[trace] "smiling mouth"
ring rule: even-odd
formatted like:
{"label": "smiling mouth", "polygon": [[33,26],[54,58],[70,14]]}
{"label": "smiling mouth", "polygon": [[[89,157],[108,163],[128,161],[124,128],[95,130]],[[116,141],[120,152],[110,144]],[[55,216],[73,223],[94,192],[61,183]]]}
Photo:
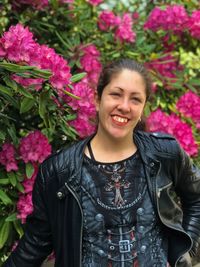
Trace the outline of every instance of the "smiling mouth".
{"label": "smiling mouth", "polygon": [[112,117],[114,121],[121,123],[127,123],[128,121],[128,119],[123,117],[118,116],[114,116]]}

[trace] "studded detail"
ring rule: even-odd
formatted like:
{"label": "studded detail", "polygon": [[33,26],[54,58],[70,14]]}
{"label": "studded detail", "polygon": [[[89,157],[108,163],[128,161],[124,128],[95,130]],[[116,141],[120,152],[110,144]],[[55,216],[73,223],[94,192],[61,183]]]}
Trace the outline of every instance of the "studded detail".
{"label": "studded detail", "polygon": [[99,215],[98,213],[95,217],[95,220],[99,222],[103,222],[104,220],[104,216],[103,215],[99,213]]}
{"label": "studded detail", "polygon": [[144,213],[144,209],[142,208],[138,208],[137,211],[138,216],[139,215],[143,215]]}
{"label": "studded detail", "polygon": [[139,231],[141,233],[143,233],[145,229],[144,226],[139,226],[138,232]]}
{"label": "studded detail", "polygon": [[65,196],[64,195],[63,193],[59,191],[58,193],[57,191],[57,196],[60,200],[61,199]]}
{"label": "studded detail", "polygon": [[142,245],[140,249],[141,253],[145,253],[146,250],[146,246],[144,245]]}
{"label": "studded detail", "polygon": [[153,162],[151,162],[150,165],[150,167],[154,167],[155,163]]}
{"label": "studded detail", "polygon": [[96,252],[98,252],[99,256],[104,257],[106,256],[105,252],[102,250],[100,249]]}

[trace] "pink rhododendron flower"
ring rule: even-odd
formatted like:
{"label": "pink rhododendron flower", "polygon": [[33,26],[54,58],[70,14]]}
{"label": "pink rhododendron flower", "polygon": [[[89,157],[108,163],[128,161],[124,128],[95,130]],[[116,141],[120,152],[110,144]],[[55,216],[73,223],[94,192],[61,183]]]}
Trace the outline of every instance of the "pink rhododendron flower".
{"label": "pink rhododendron flower", "polygon": [[[180,66],[178,62],[174,57],[170,55],[167,55],[159,59],[154,60],[146,64],[145,64],[147,68],[152,69],[159,73],[162,77],[166,77],[171,78],[170,81],[171,82],[175,82],[176,80],[176,71],[180,71],[183,70],[183,66]],[[164,87],[167,89],[171,89],[171,87]]]}
{"label": "pink rhododendron flower", "polygon": [[200,130],[200,96],[197,95],[191,91],[189,91],[182,95],[177,102],[176,106],[179,111],[185,116],[191,118],[195,123],[196,121],[196,125]]}
{"label": "pink rhododendron flower", "polygon": [[144,26],[145,29],[149,29],[153,31],[157,31],[161,29],[165,30],[166,31],[172,31],[178,34],[183,32],[186,28],[187,30],[187,25],[189,17],[184,7],[185,6],[177,5],[168,5],[165,10],[158,8],[160,7],[155,7],[150,14],[150,15]]}
{"label": "pink rhododendron flower", "polygon": [[15,26],[11,26],[8,31],[4,33],[2,39],[1,37],[0,42],[2,49],[0,50],[4,49],[5,53],[5,57],[11,61],[18,62],[28,62],[30,59],[30,51],[34,51],[36,44],[34,40],[33,39],[33,34],[29,31],[28,27],[24,28],[22,24],[18,24]]}
{"label": "pink rhododendron flower", "polygon": [[187,153],[191,156],[196,156],[198,153],[198,147],[197,143],[196,143],[192,133],[192,129],[188,124],[184,122],[175,114],[168,115],[163,112],[159,109],[155,110],[157,111],[151,113],[147,120],[147,124],[150,131],[155,132],[162,132],[170,134],[174,136],[178,140],[180,144]]}
{"label": "pink rhododendron flower", "polygon": [[192,37],[197,38],[195,39],[200,39],[200,10],[196,10],[195,12],[194,10],[190,18],[188,23],[188,27]]}
{"label": "pink rhododendron flower", "polygon": [[101,64],[97,58],[89,54],[85,54],[81,59],[81,61],[80,59],[81,64],[86,72],[90,72],[95,70],[95,68],[98,72],[101,68]]}
{"label": "pink rhododendron flower", "polygon": [[17,218],[20,218],[23,224],[24,222],[25,224],[27,216],[32,213],[33,209],[32,198],[32,193],[34,184],[38,171],[38,165],[36,164],[34,164],[34,172],[31,178],[26,178],[22,183],[22,184],[24,188],[24,193],[20,193],[19,195],[19,199],[17,203],[17,209],[18,213]]}
{"label": "pink rhododendron flower", "polygon": [[[67,85],[70,84],[70,80],[71,76],[70,69],[66,60],[55,52],[55,50],[45,45],[40,45],[33,40],[33,35],[28,28],[24,28],[20,23],[15,26],[11,26],[7,32],[5,32],[3,36],[0,40],[0,57],[2,56],[6,59],[8,59],[15,62],[19,62],[24,64],[38,67],[40,69],[50,70],[52,72],[52,76],[50,77],[49,81],[54,88],[57,89],[59,95],[63,95],[62,89],[66,88]],[[22,78],[18,76],[14,75],[13,78],[23,86],[33,86],[36,90],[40,89],[43,81],[42,79]]]}
{"label": "pink rhododendron flower", "polygon": [[40,132],[40,131],[37,130],[29,134],[25,137],[21,139],[19,148],[20,154],[25,163],[32,162],[37,162],[42,163],[51,153],[51,146],[48,141],[47,137]]}
{"label": "pink rhododendron flower", "polygon": [[81,81],[81,82],[75,84],[73,89],[72,92],[75,95],[81,98],[79,100],[69,97],[71,98],[68,98],[69,104],[72,108],[74,110],[78,111],[82,114],[84,114],[88,116],[89,117],[94,117],[96,113],[96,111],[94,103],[94,90],[90,88],[88,84]]}
{"label": "pink rhododendron flower", "polygon": [[18,213],[17,218],[19,218],[23,224],[24,222],[25,224],[27,216],[32,213],[33,209],[32,198],[32,193],[25,194],[21,193],[20,193],[18,202],[17,203],[17,209]]}
{"label": "pink rhododendron flower", "polygon": [[[37,47],[31,55],[30,61],[30,65],[36,66],[40,68],[41,69],[47,69],[51,71],[52,71],[52,75],[49,80],[53,87],[58,89],[64,89],[70,82],[71,75],[70,71],[70,67],[68,66],[68,62],[62,57],[55,52],[55,50],[45,45],[42,45]],[[62,91],[58,91],[58,93],[62,95]]]}
{"label": "pink rhododendron flower", "polygon": [[33,86],[36,91],[40,91],[38,90],[42,89],[42,84],[44,81],[44,79],[40,78],[34,79],[36,78],[23,78],[17,75],[12,75],[12,79],[16,81],[16,82],[20,84],[24,87],[28,87]]}
{"label": "pink rhododendron flower", "polygon": [[117,29],[115,33],[115,38],[121,41],[122,42],[135,42],[136,35],[135,32],[134,33],[132,29],[133,25],[133,20],[130,14],[129,13],[125,13],[122,18],[120,24],[119,24]]}
{"label": "pink rhododendron flower", "polygon": [[80,71],[84,71],[88,74],[86,79],[85,80],[87,79],[87,81],[92,87],[92,88],[96,86],[96,83],[98,79],[99,75],[101,71],[102,66],[100,62],[100,53],[95,46],[95,45],[92,44],[82,48],[84,54],[83,55],[80,60],[80,62],[82,67]]}
{"label": "pink rhododendron flower", "polygon": [[84,138],[94,133],[96,129],[96,126],[90,122],[88,116],[80,113],[78,113],[77,118],[74,120],[70,122],[70,125],[75,128],[78,133],[80,137],[80,138]]}
{"label": "pink rhododendron flower", "polygon": [[12,144],[8,143],[4,143],[6,144],[3,144],[2,149],[0,152],[0,163],[4,166],[5,166],[7,172],[13,171],[17,171],[18,169],[17,162],[15,158],[15,154],[16,154],[15,148]]}
{"label": "pink rhododendron flower", "polygon": [[103,2],[103,0],[88,0],[88,1],[91,5],[96,6]]}
{"label": "pink rhododendron flower", "polygon": [[120,17],[116,16],[115,15],[112,11],[104,10],[106,11],[102,11],[99,16],[98,20],[98,24],[99,28],[103,31],[106,31],[113,27],[114,27],[119,24],[121,20]]}

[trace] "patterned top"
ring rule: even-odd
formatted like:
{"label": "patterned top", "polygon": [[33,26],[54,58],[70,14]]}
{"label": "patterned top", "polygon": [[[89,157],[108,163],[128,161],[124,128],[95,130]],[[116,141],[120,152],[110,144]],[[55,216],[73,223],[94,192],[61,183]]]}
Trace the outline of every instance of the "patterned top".
{"label": "patterned top", "polygon": [[[91,153],[91,159],[85,156],[83,166],[85,175],[82,179],[82,204],[84,216],[83,247],[83,267],[129,267],[138,266],[139,255],[143,249],[146,255],[148,247],[139,242],[141,238],[141,225],[138,225],[138,219],[140,215],[144,201],[148,195],[147,185],[144,173],[143,165],[138,152],[133,155],[124,160],[113,163],[102,163],[96,161]],[[162,254],[163,262],[153,266],[166,266],[166,255],[163,254],[163,238],[154,213],[152,212],[148,219],[150,227],[143,230],[148,232],[148,236],[154,235],[154,240],[160,240],[156,246],[152,248]],[[152,250],[147,252],[153,255]],[[148,266],[148,260],[145,266]]]}

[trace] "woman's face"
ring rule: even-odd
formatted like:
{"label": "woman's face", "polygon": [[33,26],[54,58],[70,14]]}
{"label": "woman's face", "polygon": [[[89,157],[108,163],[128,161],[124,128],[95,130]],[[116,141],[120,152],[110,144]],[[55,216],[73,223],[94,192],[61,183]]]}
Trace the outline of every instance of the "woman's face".
{"label": "woman's face", "polygon": [[110,83],[104,88],[101,98],[96,100],[96,108],[98,112],[99,117],[98,132],[109,137],[116,139],[122,139],[131,138],[132,141],[133,130],[137,124],[140,119],[142,115],[146,100],[145,84],[142,77],[139,73],[130,70],[124,69],[120,73],[113,76]]}

